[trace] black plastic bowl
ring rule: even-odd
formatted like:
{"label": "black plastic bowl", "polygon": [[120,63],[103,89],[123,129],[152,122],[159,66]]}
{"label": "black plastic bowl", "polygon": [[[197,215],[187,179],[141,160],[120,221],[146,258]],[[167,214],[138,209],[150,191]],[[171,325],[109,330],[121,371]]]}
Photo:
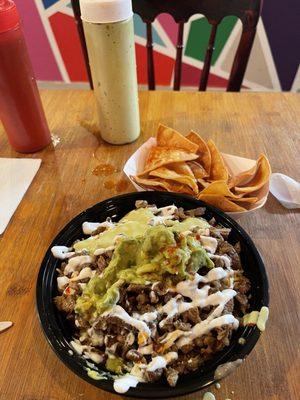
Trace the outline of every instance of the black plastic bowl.
{"label": "black plastic bowl", "polygon": [[[268,306],[268,282],[263,262],[255,246],[249,236],[236,222],[219,210],[202,202],[185,195],[161,192],[141,192],[122,195],[105,200],[82,212],[66,225],[64,229],[59,233],[50,246],[43,260],[39,273],[37,283],[37,308],[42,327],[49,343],[60,359],[76,374],[90,383],[104,390],[115,393],[112,380],[94,380],[87,375],[86,362],[83,358],[76,354],[71,355],[69,343],[72,337],[72,330],[62,314],[58,312],[53,302],[53,297],[57,295],[56,270],[59,266],[61,261],[53,257],[51,251],[52,245],[64,245],[71,246],[75,240],[83,238],[82,225],[83,221],[103,221],[109,216],[116,222],[135,207],[135,200],[147,200],[149,204],[155,204],[160,207],[173,204],[186,210],[201,206],[206,206],[205,218],[209,220],[213,217],[225,227],[231,228],[229,242],[233,244],[239,241],[242,249],[241,256],[245,274],[251,280],[251,310],[260,310],[262,306]],[[176,387],[170,387],[164,379],[154,383],[141,383],[135,388],[131,388],[125,395],[130,397],[151,398],[159,399],[187,394],[198,390],[214,382],[214,374],[217,367],[222,364],[239,359],[243,359],[250,353],[260,336],[260,332],[256,326],[239,328],[233,336],[229,346],[222,351],[216,354],[214,358],[202,365],[198,371],[180,377]],[[242,337],[247,341],[242,346],[238,341]]]}

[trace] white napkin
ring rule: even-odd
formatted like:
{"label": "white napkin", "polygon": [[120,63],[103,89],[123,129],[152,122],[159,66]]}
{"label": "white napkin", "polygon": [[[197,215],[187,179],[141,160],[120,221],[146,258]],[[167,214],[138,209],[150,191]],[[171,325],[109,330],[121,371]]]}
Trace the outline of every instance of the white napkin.
{"label": "white napkin", "polygon": [[300,208],[300,183],[296,181],[288,176],[280,173],[272,173],[270,181],[270,191],[285,208],[292,209]]}
{"label": "white napkin", "polygon": [[24,159],[4,158],[0,158],[0,234],[2,234],[6,228],[11,218],[27,190],[39,168],[41,163],[41,159]]}

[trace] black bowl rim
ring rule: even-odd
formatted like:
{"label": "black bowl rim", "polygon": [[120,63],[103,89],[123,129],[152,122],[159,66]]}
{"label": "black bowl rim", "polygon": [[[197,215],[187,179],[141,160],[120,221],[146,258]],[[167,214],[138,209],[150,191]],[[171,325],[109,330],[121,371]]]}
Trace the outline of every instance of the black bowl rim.
{"label": "black bowl rim", "polygon": [[[262,285],[263,295],[260,301],[263,306],[269,306],[269,287],[268,280],[264,264],[260,253],[257,249],[252,240],[245,230],[234,220],[230,216],[213,206],[187,195],[170,192],[150,191],[152,192],[135,192],[123,194],[109,198],[95,204],[78,214],[64,226],[56,236],[48,248],[41,264],[36,283],[36,305],[38,316],[42,329],[47,341],[52,349],[61,361],[78,376],[93,385],[101,389],[117,395],[113,388],[113,382],[110,380],[95,380],[89,377],[84,370],[82,363],[75,360],[73,355],[62,354],[58,341],[53,335],[51,324],[47,316],[44,312],[43,296],[44,282],[43,278],[46,271],[52,246],[59,242],[60,238],[66,234],[76,221],[88,212],[106,203],[129,198],[137,200],[142,199],[146,200],[149,194],[157,196],[169,197],[171,202],[177,199],[194,203],[195,207],[206,207],[209,211],[228,224],[242,236],[248,247],[253,253],[262,277]],[[139,384],[136,388],[132,388],[121,396],[139,398],[167,398],[181,396],[195,392],[215,382],[215,379],[211,379],[211,375],[207,374],[207,378],[208,382],[204,384],[194,384],[187,388],[180,388],[180,384],[173,388],[168,387],[169,391],[163,393],[156,391],[154,384]],[[243,337],[247,337],[247,341],[245,345],[239,347],[239,351],[234,353],[231,357],[226,359],[226,362],[233,361],[239,359],[244,360],[249,354],[257,342],[261,333],[256,325],[244,329]],[[200,369],[192,374],[198,374],[201,370],[204,381],[205,379],[205,372]],[[231,344],[223,358],[230,352]],[[146,386],[149,389],[145,393]]]}

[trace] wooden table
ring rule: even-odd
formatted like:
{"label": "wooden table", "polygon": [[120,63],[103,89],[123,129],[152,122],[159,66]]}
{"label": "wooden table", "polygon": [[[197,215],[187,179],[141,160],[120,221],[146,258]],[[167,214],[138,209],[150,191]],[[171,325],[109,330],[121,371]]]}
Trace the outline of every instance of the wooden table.
{"label": "wooden table", "polygon": [[[299,152],[300,110],[300,96],[295,94],[271,93],[207,93],[141,92],[140,97],[142,135],[136,143],[120,147],[114,147],[100,141],[97,136],[94,99],[91,91],[63,91],[44,91],[42,95],[50,128],[61,140],[57,146],[27,157],[42,158],[42,166],[0,240],[0,320],[12,320],[15,326],[0,335],[0,400],[103,400],[118,399],[116,395],[106,393],[78,378],[62,364],[50,348],[41,330],[35,308],[35,282],[42,258],[51,240],[68,221],[82,210],[119,192],[133,191],[133,187],[122,178],[122,168],[125,161],[149,136],[153,135],[159,122],[172,126],[182,132],[187,133],[191,127],[207,138],[212,138],[224,152],[256,159],[260,152],[267,153],[274,172],[279,171],[299,180],[300,162]],[[267,329],[246,362],[231,376],[222,381],[220,390],[211,387],[218,400],[271,400],[296,399],[300,392],[299,380],[299,309],[300,265],[300,223],[299,212],[286,210],[270,194],[266,207],[239,221],[252,237],[264,257],[270,283],[271,311]],[[118,172],[108,177],[98,176],[91,172],[101,163],[108,163],[115,166]],[[23,157],[10,149],[0,127],[0,157]],[[183,397],[184,400],[202,399],[203,392]],[[111,180],[119,183],[117,189]]]}

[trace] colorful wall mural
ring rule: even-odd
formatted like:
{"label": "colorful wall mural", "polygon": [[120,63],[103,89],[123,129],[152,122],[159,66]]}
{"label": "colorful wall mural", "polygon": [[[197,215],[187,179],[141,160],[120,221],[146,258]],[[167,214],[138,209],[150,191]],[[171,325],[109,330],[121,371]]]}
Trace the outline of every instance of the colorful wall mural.
{"label": "colorful wall mural", "polygon": [[[31,57],[38,80],[70,83],[77,82],[86,82],[87,78],[79,41],[71,7],[70,0],[15,0],[20,11]],[[266,0],[263,9],[262,17],[259,22],[255,41],[244,82],[244,87],[254,90],[287,90],[300,91],[300,41],[299,20],[300,4],[298,0],[287,0],[283,2],[279,0]],[[202,15],[194,15],[185,26],[182,85],[188,87],[198,86],[199,78],[203,64],[205,51],[209,34],[209,24]],[[241,31],[241,22],[234,17],[226,17],[218,30],[209,83],[210,88],[225,88]],[[156,77],[158,86],[171,86],[173,81],[173,74],[177,33],[177,26],[170,15],[161,14],[153,25]],[[144,86],[147,82],[147,76],[145,27],[140,18],[135,15],[134,19],[137,62],[139,83]]]}

